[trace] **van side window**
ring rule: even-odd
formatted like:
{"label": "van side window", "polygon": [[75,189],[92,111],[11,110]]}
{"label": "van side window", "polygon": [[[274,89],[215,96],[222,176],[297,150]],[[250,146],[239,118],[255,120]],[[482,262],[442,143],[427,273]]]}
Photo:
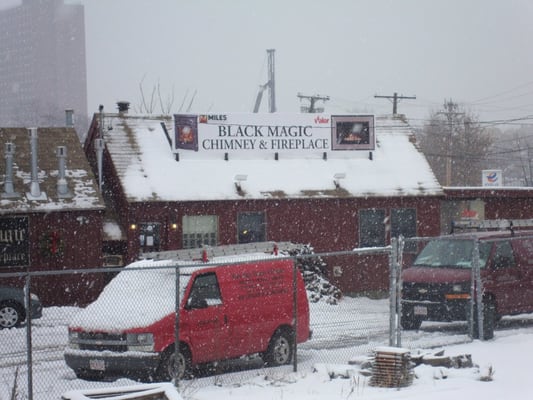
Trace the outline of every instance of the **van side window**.
{"label": "van side window", "polygon": [[205,308],[209,306],[218,305],[222,304],[222,301],[218,281],[215,273],[207,273],[196,277],[193,283],[187,305],[190,308]]}
{"label": "van side window", "polygon": [[495,242],[495,250],[493,264],[494,268],[500,269],[503,268],[511,268],[515,267],[515,261],[511,244],[509,241],[504,241],[500,242]]}

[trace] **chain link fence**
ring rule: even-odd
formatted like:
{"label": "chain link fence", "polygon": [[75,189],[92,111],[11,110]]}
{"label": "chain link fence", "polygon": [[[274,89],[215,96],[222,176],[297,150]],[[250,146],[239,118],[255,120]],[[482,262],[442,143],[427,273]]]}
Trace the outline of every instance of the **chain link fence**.
{"label": "chain link fence", "polygon": [[[27,288],[26,301],[31,301],[32,282],[44,275],[59,278],[66,275],[83,276],[77,289],[81,292],[91,290],[89,275],[109,282],[99,300],[87,307],[61,306],[44,307],[41,318],[26,320],[20,327],[0,330],[0,399],[58,399],[67,391],[98,387],[113,387],[140,381],[173,381],[183,389],[192,391],[200,385],[236,382],[258,374],[281,374],[309,370],[316,364],[324,363],[347,364],[358,358],[368,356],[377,346],[423,347],[424,333],[401,330],[401,265],[407,263],[406,241],[393,239],[391,246],[315,254],[310,247],[282,251],[276,256],[271,255],[249,259],[244,263],[259,264],[288,260],[293,269],[288,273],[277,271],[277,279],[259,269],[233,272],[225,277],[212,274],[208,255],[200,255],[193,261],[152,261],[122,269],[119,276],[114,268],[36,272],[6,275],[24,280]],[[173,344],[176,337],[192,346],[182,335],[186,332],[204,347],[203,354],[218,354],[207,363],[201,362],[190,369],[191,375],[173,379],[180,366],[191,366],[191,348],[169,346],[165,349],[162,343]],[[307,322],[302,315],[308,311],[298,302],[299,278],[301,272],[307,290],[310,337],[299,331]],[[239,338],[232,332],[224,331],[235,314],[247,316],[245,334]],[[210,309],[223,310],[229,287],[238,281],[229,291],[249,306],[213,314]],[[271,329],[268,339],[259,339],[258,326],[268,318],[282,320],[283,329]],[[246,349],[226,360],[227,350],[243,344],[246,340],[259,341],[262,346],[250,355]],[[194,302],[202,315],[191,332],[191,322],[183,308],[192,307]],[[198,270],[205,272],[203,282],[197,283],[203,291],[203,299],[192,300],[193,284],[198,277]],[[353,280],[354,293],[341,293],[335,282]],[[229,257],[218,259],[216,264],[225,264],[220,268],[230,268],[234,261]],[[160,332],[154,336],[139,328],[147,324]],[[282,295],[284,305],[277,304],[272,298]],[[214,289],[214,278],[220,279],[218,291]],[[269,298],[259,296],[268,286]],[[435,332],[424,326],[422,330],[428,329],[427,336],[432,336]],[[269,264],[267,270],[276,270],[275,265]],[[69,326],[81,328],[69,332]],[[246,303],[246,298],[257,300]]]}

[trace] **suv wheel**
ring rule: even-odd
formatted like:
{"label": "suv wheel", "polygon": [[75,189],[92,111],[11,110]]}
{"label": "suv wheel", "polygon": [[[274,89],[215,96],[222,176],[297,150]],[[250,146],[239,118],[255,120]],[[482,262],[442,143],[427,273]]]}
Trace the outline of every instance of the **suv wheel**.
{"label": "suv wheel", "polygon": [[[494,338],[494,331],[495,325],[497,320],[496,309],[494,302],[489,300],[483,302],[483,340],[488,340]],[[474,307],[474,314],[473,337],[475,339],[479,339],[479,334],[477,314],[477,307]]]}
{"label": "suv wheel", "polygon": [[400,324],[401,322],[401,327],[405,330],[419,330],[423,320],[420,318],[413,315],[413,311],[411,308],[410,310],[403,308],[402,311],[401,319]]}

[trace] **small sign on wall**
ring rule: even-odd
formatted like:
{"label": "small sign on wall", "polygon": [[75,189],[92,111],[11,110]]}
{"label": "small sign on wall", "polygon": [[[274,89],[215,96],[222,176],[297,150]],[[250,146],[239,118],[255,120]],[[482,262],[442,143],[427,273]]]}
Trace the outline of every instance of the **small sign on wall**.
{"label": "small sign on wall", "polygon": [[0,218],[0,267],[26,266],[29,265],[29,232],[28,217],[8,217],[6,218]]}
{"label": "small sign on wall", "polygon": [[483,170],[482,173],[482,186],[485,187],[498,187],[503,186],[503,181],[502,170]]}

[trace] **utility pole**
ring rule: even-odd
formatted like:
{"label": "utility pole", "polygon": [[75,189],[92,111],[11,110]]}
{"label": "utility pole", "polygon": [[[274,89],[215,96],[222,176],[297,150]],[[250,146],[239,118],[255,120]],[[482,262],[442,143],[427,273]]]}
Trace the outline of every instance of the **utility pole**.
{"label": "utility pole", "polygon": [[401,95],[399,96],[395,91],[392,96],[376,95],[373,97],[378,98],[385,98],[391,100],[392,98],[393,106],[393,115],[397,115],[397,105],[399,100],[408,99],[416,99],[416,96],[405,96]]}
{"label": "utility pole", "polygon": [[448,122],[448,137],[447,144],[446,167],[446,186],[451,186],[452,182],[452,166],[453,140],[454,122],[455,118],[459,115],[464,115],[464,112],[457,112],[458,107],[457,103],[454,103],[451,99],[444,103],[444,111],[436,113],[446,115]]}
{"label": "utility pole", "polygon": [[314,95],[312,96],[304,95],[298,92],[297,97],[301,99],[300,100],[304,99],[309,100],[310,104],[309,107],[302,106],[300,110],[304,113],[308,113],[323,112],[325,108],[321,107],[320,108],[315,106],[316,102],[320,100],[324,102],[330,100],[329,96]]}

